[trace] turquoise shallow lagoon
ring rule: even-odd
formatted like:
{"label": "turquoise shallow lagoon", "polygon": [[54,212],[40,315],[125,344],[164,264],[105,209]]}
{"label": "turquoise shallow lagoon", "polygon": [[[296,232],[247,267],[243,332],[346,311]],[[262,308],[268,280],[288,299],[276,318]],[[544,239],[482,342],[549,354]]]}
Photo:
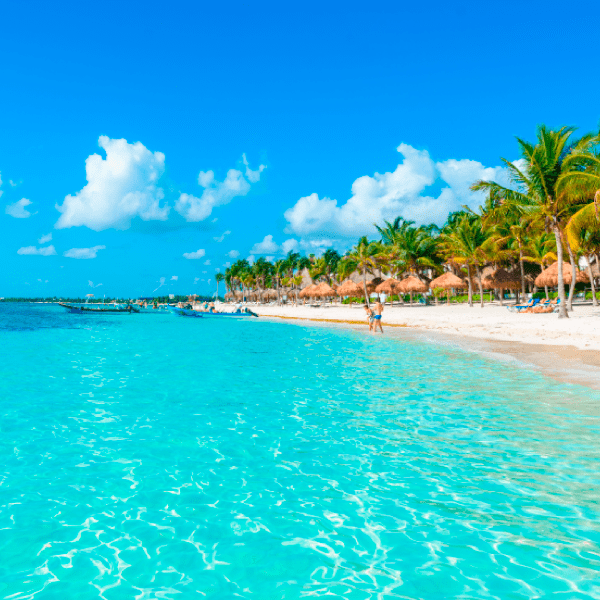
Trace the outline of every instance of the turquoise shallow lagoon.
{"label": "turquoise shallow lagoon", "polygon": [[291,599],[308,597],[437,599],[444,598],[600,598],[600,392],[546,378],[541,374],[460,350],[416,340],[391,340],[338,329],[254,320],[228,321],[177,318],[167,314],[98,316],[70,315],[51,305],[0,305],[1,484],[0,489],[0,597],[15,599],[134,599],[219,598]]}

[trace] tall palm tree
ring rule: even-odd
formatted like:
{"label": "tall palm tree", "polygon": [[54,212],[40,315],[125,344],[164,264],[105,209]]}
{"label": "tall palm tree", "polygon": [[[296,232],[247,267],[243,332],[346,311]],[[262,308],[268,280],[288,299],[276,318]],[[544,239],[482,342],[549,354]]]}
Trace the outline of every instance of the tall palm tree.
{"label": "tall palm tree", "polygon": [[285,275],[287,268],[286,259],[279,259],[274,263],[273,268],[273,280],[275,281],[278,301],[278,305],[282,304],[281,303],[281,295],[280,291],[282,280]]}
{"label": "tall palm tree", "polygon": [[467,267],[468,289],[468,298],[469,306],[473,307],[472,271],[474,266],[479,279],[480,297],[481,307],[484,308],[481,266],[488,261],[488,254],[486,247],[490,242],[490,232],[483,227],[481,219],[477,215],[465,214],[455,223],[452,229],[441,235],[441,241],[444,253],[448,259],[459,264],[463,264]]}
{"label": "tall palm tree", "polygon": [[[527,244],[524,249],[523,259],[540,265],[542,270],[546,268],[551,260],[553,261],[557,259],[556,254],[556,249],[554,236],[548,232],[540,230],[529,237]],[[548,287],[546,284],[545,289],[546,300],[548,298]]]}
{"label": "tall palm tree", "polygon": [[556,131],[551,130],[544,125],[540,125],[537,132],[537,139],[535,145],[516,137],[525,166],[521,167],[503,158],[502,159],[514,185],[514,189],[505,186],[493,181],[478,181],[471,186],[472,191],[488,191],[492,198],[501,203],[506,203],[519,214],[524,215],[533,222],[543,222],[551,229],[555,236],[559,261],[558,278],[558,287],[560,300],[559,311],[559,318],[568,318],[565,299],[564,278],[562,265],[563,249],[562,234],[564,227],[564,218],[570,202],[558,190],[558,180],[570,168],[564,158],[571,152],[578,152],[589,145],[589,140],[594,136],[586,136],[577,142],[570,141],[574,131],[574,127],[563,127]]}
{"label": "tall palm tree", "polygon": [[217,294],[216,292],[217,299],[218,301],[219,295],[219,283],[225,280],[225,276],[224,274],[219,272],[215,275],[215,279],[217,284]]}
{"label": "tall palm tree", "polygon": [[581,209],[573,215],[567,224],[566,231],[566,237],[572,249],[576,252],[582,253],[585,257],[588,264],[588,275],[590,279],[593,305],[598,306],[595,290],[595,284],[591,264],[591,257],[594,256],[597,266],[600,266],[599,260],[600,246],[600,222],[596,215],[596,205],[593,203]]}
{"label": "tall palm tree", "polygon": [[362,272],[365,296],[367,305],[370,307],[369,295],[367,289],[366,274],[373,271],[377,266],[377,256],[380,251],[379,245],[369,241],[365,235],[359,239],[358,243],[348,255],[349,260],[354,264],[354,268]]}

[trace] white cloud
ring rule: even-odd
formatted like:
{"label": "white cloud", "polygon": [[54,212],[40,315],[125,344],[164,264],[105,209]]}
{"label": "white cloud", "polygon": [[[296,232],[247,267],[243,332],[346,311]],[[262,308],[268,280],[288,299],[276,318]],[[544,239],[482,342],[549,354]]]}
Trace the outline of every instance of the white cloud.
{"label": "white cloud", "polygon": [[98,245],[93,247],[87,248],[73,248],[63,253],[63,256],[76,259],[92,259],[97,257],[97,251],[106,249],[106,246],[102,245]]}
{"label": "white cloud", "polygon": [[166,220],[169,212],[169,206],[160,206],[164,193],[158,182],[164,171],[165,165],[165,157],[163,153],[149,151],[140,141],[130,145],[125,139],[111,139],[106,136],[99,136],[98,145],[106,152],[106,160],[98,154],[90,155],[86,160],[86,171],[87,185],[74,195],[67,195],[62,206],[55,206],[62,213],[55,226],[60,229],[76,226],[86,226],[96,231],[112,228],[123,230],[130,227],[132,219],[139,217],[143,220]]}
{"label": "white cloud", "polygon": [[199,277],[195,277],[194,280],[194,284],[197,284],[200,279]]}
{"label": "white cloud", "polygon": [[[419,224],[433,222],[441,225],[450,211],[459,210],[463,204],[476,208],[483,200],[482,194],[470,192],[469,187],[476,179],[487,179],[504,180],[506,176],[504,168],[498,167],[487,168],[479,162],[466,159],[460,160],[452,159],[435,163],[426,151],[421,151],[402,143],[396,150],[403,156],[402,161],[393,172],[376,173],[372,176],[362,176],[355,180],[351,187],[352,196],[344,203],[339,205],[337,200],[319,197],[316,193],[301,198],[284,215],[289,224],[285,231],[303,236],[316,236],[351,237],[375,231],[374,223],[381,224],[384,219],[391,220],[400,215]],[[427,194],[427,188],[437,183],[443,186],[441,192],[435,197]]]}
{"label": "white cloud", "polygon": [[[251,171],[247,166],[245,175],[237,169],[230,169],[227,173],[225,180],[221,181],[216,180],[213,170],[199,172],[198,183],[204,189],[201,196],[197,197],[186,193],[182,193],[176,203],[175,208],[188,222],[195,222],[204,220],[210,216],[214,207],[227,204],[235,197],[244,196],[249,192],[251,185],[259,180],[261,171],[265,168],[262,164],[258,171]],[[244,155],[244,164],[248,165]]]}
{"label": "white cloud", "polygon": [[102,283],[96,284],[94,284],[94,282],[90,280],[88,280],[88,283],[89,287],[94,288],[95,288],[99,287],[103,285]]}
{"label": "white cloud", "polygon": [[210,259],[206,259],[208,260],[205,260],[203,264],[207,266],[209,266],[211,264],[211,260]]}
{"label": "white cloud", "polygon": [[5,213],[13,217],[18,218],[29,218],[33,214],[25,208],[33,203],[26,198],[22,198],[22,199],[12,204],[7,205],[5,209]]}
{"label": "white cloud", "polygon": [[250,251],[251,254],[267,254],[278,253],[280,249],[278,245],[273,241],[273,235],[266,235],[262,241],[255,244]]}
{"label": "white cloud", "polygon": [[255,261],[255,256],[251,254],[251,255],[248,256],[247,259],[250,264],[253,265]]}
{"label": "white cloud", "polygon": [[258,182],[260,178],[260,175],[265,168],[266,170],[266,165],[260,165],[258,170],[255,171],[251,170],[245,154],[243,154],[242,157],[243,162],[246,167],[245,175],[249,182],[254,183]]}
{"label": "white cloud", "polygon": [[227,253],[227,256],[233,259],[237,258],[240,254],[239,251],[236,250],[232,250]]}
{"label": "white cloud", "polygon": [[206,253],[204,249],[198,249],[198,250],[194,252],[185,253],[184,252],[183,257],[187,259],[199,259],[205,256]]}
{"label": "white cloud", "polygon": [[275,257],[273,256],[266,256],[265,259],[266,260],[269,262],[273,262],[273,261]]}
{"label": "white cloud", "polygon": [[227,268],[231,266],[231,263],[229,262],[225,262],[223,266]]}
{"label": "white cloud", "polygon": [[298,241],[294,239],[287,239],[289,240],[284,241],[281,247],[282,253],[287,255],[289,251],[295,251],[298,249],[299,245]]}
{"label": "white cloud", "polygon": [[220,236],[212,238],[217,242],[223,242],[226,236],[231,234],[231,231],[227,230]]}
{"label": "white cloud", "polygon": [[215,272],[218,273],[220,273],[220,268],[215,268]]}
{"label": "white cloud", "polygon": [[16,251],[21,255],[31,255],[48,256],[52,256],[57,254],[55,249],[53,245],[50,246],[38,248],[34,246],[23,247]]}
{"label": "white cloud", "polygon": [[171,277],[171,281],[178,281],[178,276],[175,275]]}
{"label": "white cloud", "polygon": [[52,239],[52,233],[50,233],[41,236],[38,241],[38,243],[42,244],[50,242]]}

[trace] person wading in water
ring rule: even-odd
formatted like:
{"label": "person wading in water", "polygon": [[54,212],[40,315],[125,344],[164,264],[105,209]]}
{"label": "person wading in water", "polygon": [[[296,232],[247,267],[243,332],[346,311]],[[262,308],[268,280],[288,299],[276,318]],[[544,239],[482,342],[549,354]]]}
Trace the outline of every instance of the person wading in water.
{"label": "person wading in water", "polygon": [[375,313],[373,317],[372,326],[372,331],[377,331],[377,327],[383,334],[382,323],[382,314],[384,307],[382,303],[378,300],[375,306]]}

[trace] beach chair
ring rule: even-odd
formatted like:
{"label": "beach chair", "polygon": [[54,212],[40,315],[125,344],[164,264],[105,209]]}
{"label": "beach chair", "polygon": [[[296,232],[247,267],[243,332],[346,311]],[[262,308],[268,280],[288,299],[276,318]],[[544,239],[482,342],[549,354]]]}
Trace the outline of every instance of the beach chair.
{"label": "beach chair", "polygon": [[539,302],[539,299],[533,299],[528,302],[529,303],[519,305],[507,306],[507,309],[512,312],[520,312],[527,309],[535,307]]}

